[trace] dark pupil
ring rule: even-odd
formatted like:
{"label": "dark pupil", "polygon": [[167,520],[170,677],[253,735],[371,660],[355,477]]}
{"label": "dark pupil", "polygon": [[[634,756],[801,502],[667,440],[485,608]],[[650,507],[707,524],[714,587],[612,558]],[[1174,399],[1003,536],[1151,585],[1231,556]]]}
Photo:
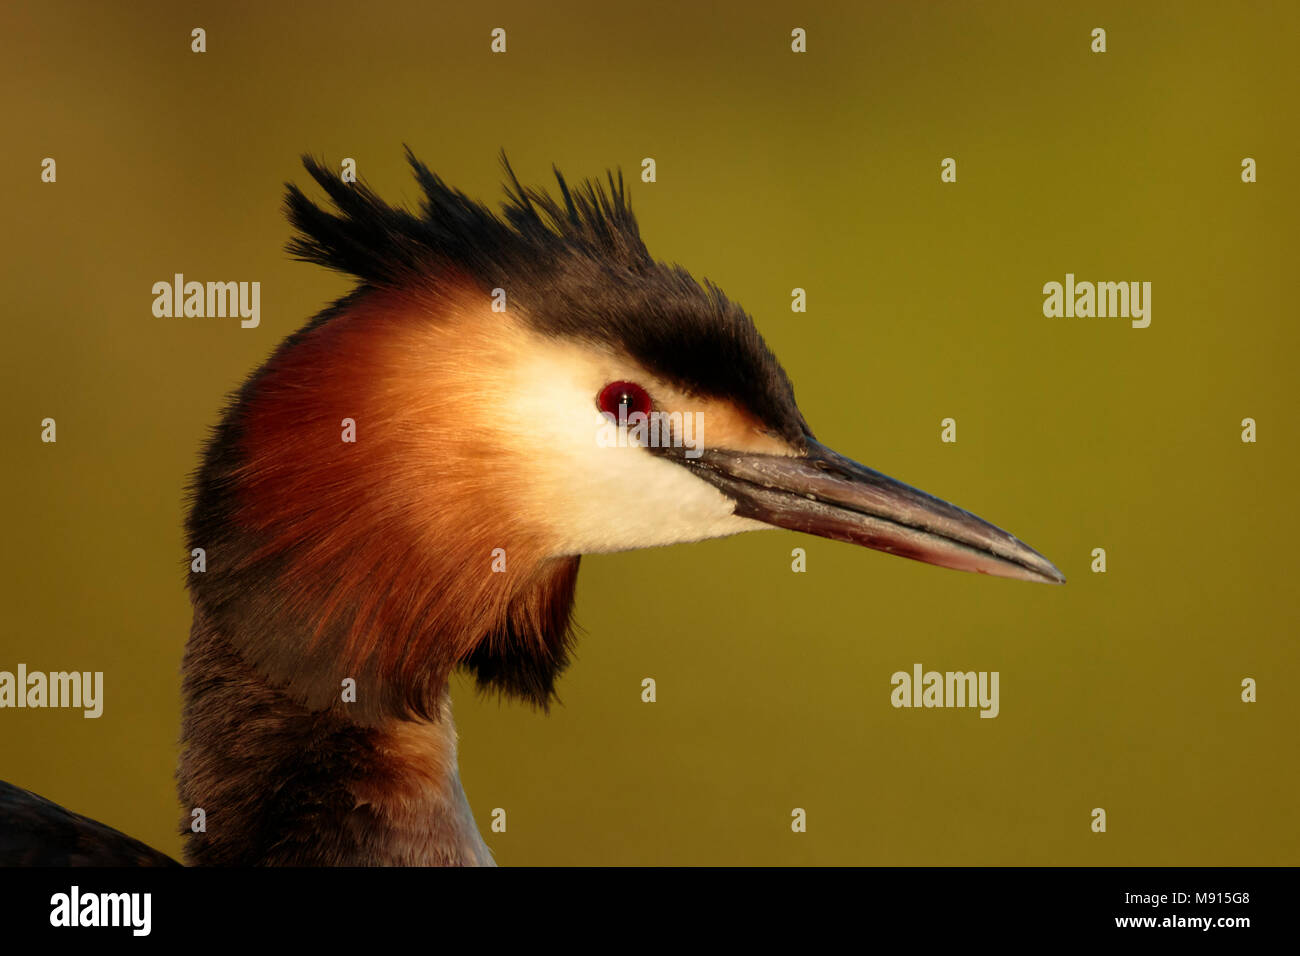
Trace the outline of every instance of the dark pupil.
{"label": "dark pupil", "polygon": [[650,411],[649,396],[633,382],[616,381],[608,384],[599,394],[597,404],[600,409],[618,418],[630,418],[633,414]]}

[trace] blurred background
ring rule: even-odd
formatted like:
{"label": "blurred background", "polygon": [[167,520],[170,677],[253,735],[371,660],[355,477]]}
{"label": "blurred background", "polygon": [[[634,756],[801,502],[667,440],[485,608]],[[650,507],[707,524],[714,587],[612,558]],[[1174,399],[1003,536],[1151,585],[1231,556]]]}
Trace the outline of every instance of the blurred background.
{"label": "blurred background", "polygon": [[[574,180],[622,166],[651,253],[713,280],[747,308],[792,377],[802,409],[823,443],[1002,525],[1054,560],[1070,580],[1060,589],[957,574],[786,531],[584,560],[576,611],[584,634],[550,717],[453,685],[465,789],[500,864],[1297,864],[1295,807],[1298,664],[1295,587],[1296,333],[1296,4],[1171,3],[551,4],[7,3],[0,12],[0,69],[5,95],[2,401],[0,669],[105,671],[105,714],[93,721],[72,710],[0,710],[0,776],[178,855],[175,783],[180,658],[190,622],[182,548],[183,485],[230,389],[350,282],[285,256],[284,181],[304,181],[299,154],[356,158],[360,175],[393,202],[419,198],[401,152],[404,142],[451,184],[496,205],[502,147],[525,183],[548,184],[552,162]],[[918,663],[937,670],[999,670],[1002,714],[891,708],[889,675]],[[262,321],[154,318],[151,285],[180,272],[199,280],[260,280]],[[1121,319],[1045,319],[1042,285],[1077,279],[1152,282],[1152,323],[1140,331]],[[487,832],[494,807],[507,809],[508,833]],[[507,29],[507,54],[489,52],[492,28]],[[44,417],[58,420],[58,444],[39,441]],[[807,54],[790,52],[792,28],[807,29]],[[57,184],[40,182],[42,158],[57,159]],[[957,183],[940,183],[942,158],[957,160]],[[1258,443],[1240,441],[1242,418],[1258,421]],[[641,703],[642,678],[657,679],[658,702]],[[657,160],[657,183],[639,181],[642,158]],[[1244,677],[1258,681],[1258,703],[1240,702]],[[1241,182],[1242,158],[1258,161],[1258,183]],[[807,289],[808,312],[790,311],[792,288]],[[1107,833],[1090,832],[1092,808],[1106,808]],[[807,573],[791,573],[793,547],[807,549]],[[206,29],[207,53],[190,52],[192,28]],[[807,810],[807,833],[791,833],[792,808]],[[957,443],[939,441],[944,417],[957,420]],[[1094,27],[1107,30],[1107,53],[1090,52]],[[1088,570],[1096,547],[1107,549],[1107,573]]]}

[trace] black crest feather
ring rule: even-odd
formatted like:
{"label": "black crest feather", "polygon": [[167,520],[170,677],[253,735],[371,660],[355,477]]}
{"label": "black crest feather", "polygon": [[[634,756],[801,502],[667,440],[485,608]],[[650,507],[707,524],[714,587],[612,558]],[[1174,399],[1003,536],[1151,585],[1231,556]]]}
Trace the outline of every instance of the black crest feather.
{"label": "black crest feather", "polygon": [[346,273],[376,287],[402,282],[415,272],[450,264],[480,279],[494,279],[517,268],[558,264],[563,257],[582,256],[640,272],[654,265],[641,239],[620,174],[608,173],[608,189],[589,181],[572,191],[558,168],[554,170],[562,202],[539,190],[522,186],[503,152],[500,158],[508,180],[501,216],[447,184],[407,149],[407,158],[424,193],[419,216],[388,204],[362,182],[347,183],[313,156],[303,157],[304,167],[327,194],[338,213],[322,210],[294,184],[287,184],[286,208],[289,220],[299,233],[287,246],[294,257]]}

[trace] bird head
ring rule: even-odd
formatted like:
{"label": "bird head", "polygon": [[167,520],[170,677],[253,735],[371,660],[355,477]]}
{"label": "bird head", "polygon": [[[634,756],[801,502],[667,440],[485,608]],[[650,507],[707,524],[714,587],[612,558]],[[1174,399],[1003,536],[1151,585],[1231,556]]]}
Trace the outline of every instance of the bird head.
{"label": "bird head", "polygon": [[1061,572],[1027,545],[975,516],[842,456],[818,443],[795,403],[791,382],[745,312],[714,286],[649,256],[620,177],[571,189],[557,170],[555,195],[523,187],[507,163],[506,201],[499,214],[448,186],[407,151],[424,198],[418,213],[390,206],[362,183],[348,183],[309,157],[305,165],[334,206],[324,209],[291,184],[285,206],[297,234],[288,247],[295,256],[356,277],[357,289],[286,340],[233,398],[195,477],[189,543],[208,550],[208,572],[190,577],[196,608],[261,674],[313,710],[338,706],[340,681],[355,678],[359,693],[350,711],[363,722],[436,714],[450,671],[466,666],[482,685],[545,705],[571,645],[570,617],[579,555],[695,541],[776,526],[839,540],[945,567],[1031,581],[1061,582]]}

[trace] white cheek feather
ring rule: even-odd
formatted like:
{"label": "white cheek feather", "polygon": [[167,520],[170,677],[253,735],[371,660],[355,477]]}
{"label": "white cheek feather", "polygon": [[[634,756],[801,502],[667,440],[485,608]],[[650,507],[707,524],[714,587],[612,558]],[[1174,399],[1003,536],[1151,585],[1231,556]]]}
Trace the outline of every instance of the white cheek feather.
{"label": "white cheek feather", "polygon": [[626,368],[620,372],[612,357],[550,349],[547,354],[526,359],[516,368],[515,395],[509,407],[529,409],[528,421],[505,439],[519,453],[516,459],[520,506],[545,525],[557,554],[611,552],[702,540],[771,527],[760,522],[735,516],[731,499],[678,464],[658,458],[641,447],[603,447],[598,437],[605,420],[594,404],[599,391],[607,382],[629,377]]}

